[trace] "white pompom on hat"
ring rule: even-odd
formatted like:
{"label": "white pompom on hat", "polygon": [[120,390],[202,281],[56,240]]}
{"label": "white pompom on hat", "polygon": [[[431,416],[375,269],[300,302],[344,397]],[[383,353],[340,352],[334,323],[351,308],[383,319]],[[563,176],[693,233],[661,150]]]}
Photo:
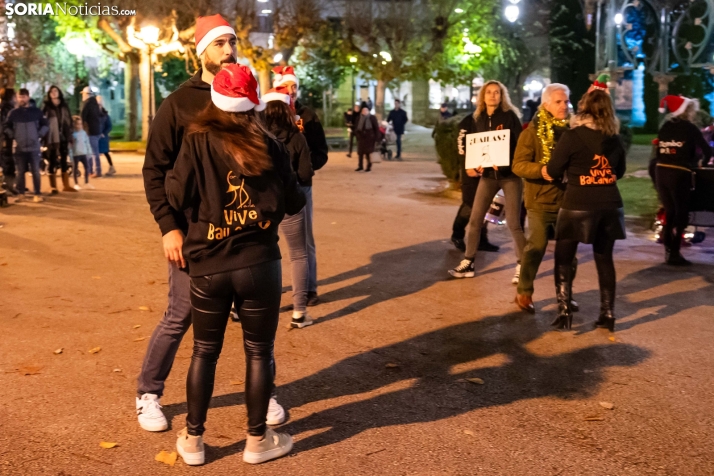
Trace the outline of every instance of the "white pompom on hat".
{"label": "white pompom on hat", "polygon": [[688,105],[692,102],[692,100],[683,96],[679,95],[666,95],[661,101],[659,111],[661,113],[665,113],[668,111],[675,116],[682,114],[686,109]]}
{"label": "white pompom on hat", "polygon": [[236,36],[235,30],[230,25],[219,13],[214,15],[197,18],[195,30],[195,43],[197,56],[200,56],[211,43],[213,41],[222,35],[229,34]]}
{"label": "white pompom on hat", "polygon": [[220,109],[227,112],[246,112],[252,110],[261,111],[265,109],[265,104],[257,95],[258,84],[252,72],[247,66],[239,64],[230,64],[225,66],[221,70],[215,77],[211,85],[211,98],[213,103]]}

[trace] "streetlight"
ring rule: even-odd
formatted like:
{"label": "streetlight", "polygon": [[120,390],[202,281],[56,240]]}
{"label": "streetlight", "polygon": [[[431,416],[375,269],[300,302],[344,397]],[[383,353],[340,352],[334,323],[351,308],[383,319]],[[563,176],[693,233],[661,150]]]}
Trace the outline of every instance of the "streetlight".
{"label": "streetlight", "polygon": [[506,18],[509,22],[514,23],[516,22],[519,16],[520,10],[519,12],[519,7],[516,5],[508,5],[505,9],[504,13]]}
{"label": "streetlight", "polygon": [[617,27],[621,26],[624,20],[623,14],[621,13],[616,13],[614,17],[614,22]]}

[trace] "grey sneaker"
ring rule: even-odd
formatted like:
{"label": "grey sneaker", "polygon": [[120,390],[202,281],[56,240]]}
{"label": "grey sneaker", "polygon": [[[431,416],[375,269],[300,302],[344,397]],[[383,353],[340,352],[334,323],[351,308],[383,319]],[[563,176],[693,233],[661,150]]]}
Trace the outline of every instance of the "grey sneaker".
{"label": "grey sneaker", "polygon": [[291,324],[291,328],[303,328],[309,326],[313,324],[313,320],[312,319],[307,312],[293,311],[293,314]]}
{"label": "grey sneaker", "polygon": [[250,464],[258,464],[278,458],[287,454],[292,450],[293,444],[291,435],[283,433],[278,433],[268,428],[262,438],[248,435],[245,449],[243,453],[243,461]]}
{"label": "grey sneaker", "polygon": [[202,436],[193,436],[188,434],[186,428],[185,428],[178,433],[178,437],[176,445],[177,451],[187,465],[202,465],[205,461],[205,450]]}

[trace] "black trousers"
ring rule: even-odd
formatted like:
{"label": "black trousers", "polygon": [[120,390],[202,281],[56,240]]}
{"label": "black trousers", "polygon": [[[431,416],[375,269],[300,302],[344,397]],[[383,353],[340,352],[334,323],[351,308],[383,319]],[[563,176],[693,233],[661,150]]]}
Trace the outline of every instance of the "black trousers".
{"label": "black trousers", "polygon": [[368,153],[364,154],[358,154],[358,168],[363,168],[364,159],[366,158],[367,166],[369,169],[371,166],[371,160],[370,155],[371,154]]}
{"label": "black trousers", "polygon": [[[480,177],[472,177],[465,175],[462,179],[461,185],[462,195],[462,203],[459,208],[452,227],[452,239],[464,239],[469,221],[473,204],[480,179]],[[487,241],[487,226],[481,227],[480,241]]]}
{"label": "black trousers", "polygon": [[657,188],[660,199],[665,209],[666,222],[663,228],[663,239],[665,248],[674,254],[679,253],[681,246],[681,237],[688,224],[689,218],[689,211],[692,183],[692,174],[688,171],[659,166],[655,170]]}
{"label": "black trousers", "polygon": [[51,144],[48,147],[49,174],[54,175],[55,173],[59,164],[62,174],[66,173],[68,170],[68,142],[59,142],[61,143]]}
{"label": "black trousers", "polygon": [[187,422],[188,434],[201,436],[205,430],[204,425],[214,386],[216,364],[222,349],[225,330],[232,304],[234,300],[243,330],[243,336],[246,365],[245,388],[245,398],[248,415],[248,434],[261,437],[266,431],[266,416],[273,387],[275,367],[273,349],[278,322],[282,282],[281,262],[277,260],[224,273],[191,278],[192,321],[194,332],[194,346],[192,359],[187,378],[187,399],[188,409]]}
{"label": "black trousers", "polygon": [[355,140],[355,136],[354,132],[350,131],[349,136],[349,153],[351,156],[353,149],[353,145]]}

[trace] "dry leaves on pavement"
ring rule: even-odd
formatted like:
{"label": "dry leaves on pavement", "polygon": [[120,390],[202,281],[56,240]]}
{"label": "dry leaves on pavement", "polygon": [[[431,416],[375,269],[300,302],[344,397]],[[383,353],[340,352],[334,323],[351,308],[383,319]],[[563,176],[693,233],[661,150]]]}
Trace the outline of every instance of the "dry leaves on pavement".
{"label": "dry leaves on pavement", "polygon": [[391,369],[399,368],[400,366],[399,364],[393,363],[387,363],[385,367]]}
{"label": "dry leaves on pavement", "polygon": [[101,351],[101,347],[99,346],[94,348],[93,348],[87,351],[90,354],[95,354]]}
{"label": "dry leaves on pavement", "polygon": [[40,372],[43,368],[43,366],[32,365],[28,365],[23,367],[19,369],[19,373],[22,375],[26,376],[39,374]]}
{"label": "dry leaves on pavement", "polygon": [[133,329],[137,329],[141,327],[141,324],[136,324],[138,325],[134,325],[133,328]]}
{"label": "dry leaves on pavement", "polygon": [[101,448],[108,449],[114,448],[118,446],[118,443],[112,442],[110,442],[100,441],[99,445]]}
{"label": "dry leaves on pavement", "polygon": [[63,353],[63,348],[60,348],[56,350],[55,349],[54,354],[58,355]]}
{"label": "dry leaves on pavement", "polygon": [[589,416],[584,418],[585,421],[604,421],[605,419],[604,417],[596,416]]}
{"label": "dry leaves on pavement", "polygon": [[471,436],[475,436],[474,432],[470,430],[464,430],[464,434]]}
{"label": "dry leaves on pavement", "polygon": [[613,410],[615,406],[614,405],[613,403],[609,402],[601,401],[603,402],[599,402],[599,405],[604,408],[609,410]]}
{"label": "dry leaves on pavement", "polygon": [[177,459],[177,452],[171,452],[171,453],[162,450],[159,454],[156,455],[155,460],[171,466],[175,466],[174,465]]}
{"label": "dry leaves on pavement", "polygon": [[138,337],[140,338],[136,338],[132,341],[136,342],[139,342],[144,340],[147,338],[145,337]]}
{"label": "dry leaves on pavement", "polygon": [[483,385],[485,383],[483,379],[479,378],[468,378],[465,380],[471,383],[479,385]]}
{"label": "dry leaves on pavement", "polygon": [[140,305],[139,310],[144,311],[151,311],[151,308],[148,306],[141,306]]}
{"label": "dry leaves on pavement", "polygon": [[244,382],[244,380],[230,380],[230,385],[242,385]]}

